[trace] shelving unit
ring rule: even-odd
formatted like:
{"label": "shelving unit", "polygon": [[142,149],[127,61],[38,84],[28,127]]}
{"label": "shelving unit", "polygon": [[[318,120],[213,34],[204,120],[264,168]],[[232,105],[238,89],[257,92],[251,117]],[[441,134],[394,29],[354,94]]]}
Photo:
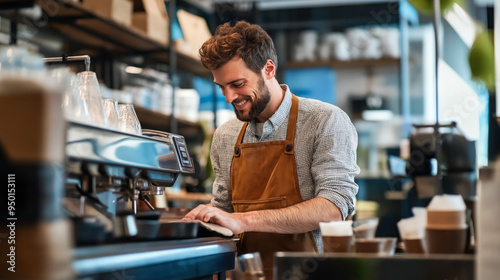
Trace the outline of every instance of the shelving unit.
{"label": "shelving unit", "polygon": [[[94,49],[102,49],[116,56],[139,55],[146,55],[160,62],[167,63],[171,63],[169,46],[150,38],[142,31],[131,26],[126,26],[89,9],[79,3],[72,2],[68,0],[36,0],[35,2],[40,5],[45,12],[49,16],[48,23],[48,28],[55,30],[63,36],[67,37],[84,45]],[[197,59],[177,52],[176,56],[177,62],[177,66],[181,69],[203,77],[210,77],[210,72],[203,67]]]}
{"label": "shelving unit", "polygon": [[30,7],[32,6],[34,0],[0,0],[0,2],[5,8],[12,9],[16,9]]}
{"label": "shelving unit", "polygon": [[286,66],[289,68],[302,68],[325,67],[339,68],[358,67],[369,67],[392,66],[400,66],[400,58],[382,58],[380,59],[362,59],[342,61],[340,60],[323,60],[315,61],[293,62],[288,62]]}
{"label": "shelving unit", "polygon": [[[155,40],[147,36],[145,32],[132,26],[127,26],[97,12],[89,9],[80,3],[69,0],[0,0],[0,16],[10,20],[11,26],[17,28],[17,23],[25,23],[23,17],[19,15],[18,8],[31,7],[35,4],[39,5],[46,15],[45,22],[37,27],[42,31],[50,33],[62,38],[67,41],[78,46],[78,50],[83,49],[90,55],[101,55],[112,60],[133,56],[144,56],[145,64],[154,63],[164,63],[169,65],[169,73],[174,89],[178,82],[177,73],[178,69],[203,77],[211,77],[211,72],[204,68],[197,58],[180,53],[175,50],[175,45],[171,46]],[[204,134],[200,124],[177,119],[145,108],[136,107],[137,114],[144,128],[155,129],[184,135],[187,141],[197,145],[203,142]],[[176,0],[168,1],[169,9],[169,18],[175,16]],[[11,37],[17,40],[17,32],[11,33]],[[70,50],[70,54],[74,54],[75,50]]]}

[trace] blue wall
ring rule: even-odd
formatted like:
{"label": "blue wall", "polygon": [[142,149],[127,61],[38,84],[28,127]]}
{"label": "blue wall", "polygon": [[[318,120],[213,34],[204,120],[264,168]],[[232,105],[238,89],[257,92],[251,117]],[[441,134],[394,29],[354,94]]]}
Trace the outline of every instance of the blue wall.
{"label": "blue wall", "polygon": [[303,97],[316,99],[331,104],[335,104],[336,100],[335,85],[335,80],[336,76],[334,71],[330,68],[326,67],[320,68],[309,68],[285,70],[284,77],[285,83],[289,86],[292,93],[298,96]]}

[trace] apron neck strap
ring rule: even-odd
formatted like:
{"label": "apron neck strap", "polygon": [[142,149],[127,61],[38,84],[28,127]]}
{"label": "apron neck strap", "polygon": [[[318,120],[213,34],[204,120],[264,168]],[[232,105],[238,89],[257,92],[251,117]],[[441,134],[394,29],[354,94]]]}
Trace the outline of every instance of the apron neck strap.
{"label": "apron neck strap", "polygon": [[287,131],[286,141],[292,144],[293,145],[295,137],[296,125],[297,120],[298,116],[298,98],[294,95],[292,93],[292,103],[290,111],[288,124]]}
{"label": "apron neck strap", "polygon": [[242,142],[244,134],[248,125],[248,122],[245,122],[242,127],[238,136],[235,147],[239,146]]}
{"label": "apron neck strap", "polygon": [[[298,114],[298,98],[294,95],[292,93],[292,102],[289,116],[289,120],[287,130],[286,143],[292,145],[293,147],[295,136],[295,131]],[[242,142],[244,134],[248,125],[248,122],[245,122],[242,127],[238,136],[235,146],[236,149]]]}

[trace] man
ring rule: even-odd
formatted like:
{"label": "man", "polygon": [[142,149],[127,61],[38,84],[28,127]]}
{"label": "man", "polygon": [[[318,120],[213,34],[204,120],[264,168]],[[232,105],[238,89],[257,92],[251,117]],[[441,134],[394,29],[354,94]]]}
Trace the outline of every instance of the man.
{"label": "man", "polygon": [[213,185],[214,197],[210,204],[198,206],[185,216],[184,220],[199,220],[216,223],[230,229],[236,234],[241,234],[237,253],[260,252],[267,278],[272,280],[272,262],[274,251],[322,251],[322,243],[318,223],[343,220],[354,211],[353,201],[358,188],[353,178],[360,172],[356,160],[357,134],[348,116],[338,107],[315,100],[295,97],[286,85],[280,85],[275,77],[277,66],[277,57],[272,40],[265,31],[258,26],[241,21],[232,27],[227,23],[218,27],[214,36],[205,42],[200,50],[201,63],[211,71],[227,102],[232,104],[238,119],[226,122],[217,129],[214,135],[211,153],[212,164],[216,178]]}

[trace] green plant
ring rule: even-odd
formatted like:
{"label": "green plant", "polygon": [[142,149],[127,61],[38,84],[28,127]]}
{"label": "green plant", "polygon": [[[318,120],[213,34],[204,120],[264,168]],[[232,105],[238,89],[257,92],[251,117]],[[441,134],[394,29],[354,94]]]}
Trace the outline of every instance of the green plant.
{"label": "green plant", "polygon": [[470,49],[468,58],[472,76],[474,80],[483,82],[488,89],[492,90],[495,84],[495,72],[494,57],[493,34],[486,30],[484,30],[477,33],[474,43]]}
{"label": "green plant", "polygon": [[[433,0],[410,0],[408,1],[415,9],[423,14],[425,14],[429,15],[433,13]],[[455,0],[441,0],[440,3],[441,12],[442,14],[452,7],[453,3],[459,3],[459,1]]]}

